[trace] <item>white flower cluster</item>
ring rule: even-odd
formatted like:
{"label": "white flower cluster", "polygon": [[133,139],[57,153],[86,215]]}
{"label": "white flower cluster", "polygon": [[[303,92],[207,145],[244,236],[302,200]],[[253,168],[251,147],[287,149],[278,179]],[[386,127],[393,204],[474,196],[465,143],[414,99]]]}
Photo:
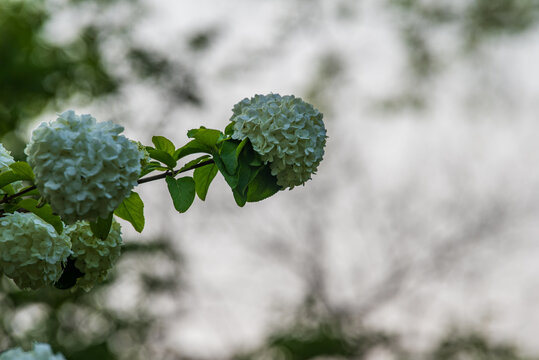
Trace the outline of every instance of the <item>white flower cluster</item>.
{"label": "white flower cluster", "polygon": [[0,173],[9,170],[9,165],[15,162],[9,151],[0,143]]}
{"label": "white flower cluster", "polygon": [[104,280],[120,255],[120,250],[122,242],[121,235],[121,228],[119,223],[113,221],[108,237],[104,240],[99,239],[93,235],[89,223],[85,222],[78,222],[67,227],[65,231],[71,240],[72,244],[73,257],[75,258],[75,266],[85,275],[78,279],[76,285],[84,290],[88,291],[95,285]]}
{"label": "white flower cluster", "polygon": [[[0,143],[0,173],[10,170],[10,169],[9,165],[13,164],[15,162],[9,151]],[[15,191],[17,191],[22,187],[22,183],[18,181],[18,182],[13,183],[11,184],[13,187]],[[0,194],[4,194],[4,191],[0,189]]]}
{"label": "white flower cluster", "polygon": [[65,360],[65,357],[61,353],[54,354],[49,344],[39,343],[34,343],[33,350],[26,352],[19,348],[11,349],[0,354],[0,360]]}
{"label": "white flower cluster", "polygon": [[50,204],[54,211],[58,213],[66,223],[71,224],[78,220],[94,220],[98,217],[104,218],[118,206],[136,184],[141,171],[141,160],[143,155],[136,144],[120,134],[124,128],[111,122],[98,122],[90,115],[77,115],[70,110],[59,115],[58,119],[50,123],[42,123],[32,134],[31,142],[27,145],[25,152],[28,156],[28,161],[34,172],[36,185],[41,194]]}
{"label": "white flower cluster", "polygon": [[26,288],[35,289],[54,284],[60,278],[62,271],[62,264],[71,253],[71,243],[69,237],[64,234],[58,234],[54,227],[32,213],[22,213],[17,212],[0,217],[0,272],[13,279],[20,288]]}
{"label": "white flower cluster", "polygon": [[230,120],[234,123],[232,138],[242,140],[248,137],[256,153],[261,155],[262,160],[266,163],[270,163],[271,173],[277,177],[277,184],[284,188],[297,186],[306,182],[316,170],[323,157],[326,140],[326,130],[322,119],[323,115],[311,105],[293,96],[281,96],[277,93],[267,95],[256,95],[252,98],[242,100],[233,107],[233,115]]}
{"label": "white flower cluster", "polygon": [[0,217],[0,275],[3,273],[10,278],[22,289],[36,289],[52,285],[59,280],[63,272],[63,268],[69,257],[74,258],[76,268],[84,274],[77,281],[76,286],[88,291],[98,283],[104,280],[119,257],[122,243],[120,224],[113,220],[109,235],[104,241],[95,237],[88,222],[80,221],[65,227],[63,234],[58,234],[53,227],[32,213],[24,213],[17,212]]}

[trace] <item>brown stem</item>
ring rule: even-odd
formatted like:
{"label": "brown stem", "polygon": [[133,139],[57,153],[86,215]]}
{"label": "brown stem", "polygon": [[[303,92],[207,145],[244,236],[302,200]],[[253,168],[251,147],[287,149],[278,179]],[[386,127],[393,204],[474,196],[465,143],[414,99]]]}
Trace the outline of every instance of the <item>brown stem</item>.
{"label": "brown stem", "polygon": [[[180,173],[186,172],[206,165],[214,163],[214,159],[212,159],[199,163],[184,169],[177,170],[171,171],[167,171],[164,173],[152,176],[149,176],[138,180],[138,184],[140,184],[166,178],[166,176],[175,176]],[[25,194],[37,188],[34,185],[24,190],[10,196],[6,195],[0,200],[0,204],[6,203],[17,197]],[[1,215],[1,209],[0,212]]]}
{"label": "brown stem", "polygon": [[36,186],[34,185],[24,190],[10,196],[7,196],[7,194],[0,200],[0,204],[5,203],[6,203],[17,197],[25,194],[36,189]]}
{"label": "brown stem", "polygon": [[166,178],[168,176],[175,176],[180,173],[186,172],[200,167],[214,163],[214,159],[210,159],[199,163],[184,169],[177,170],[171,171],[167,171],[164,173],[156,175],[146,177],[138,180],[138,184],[141,184],[152,181]]}

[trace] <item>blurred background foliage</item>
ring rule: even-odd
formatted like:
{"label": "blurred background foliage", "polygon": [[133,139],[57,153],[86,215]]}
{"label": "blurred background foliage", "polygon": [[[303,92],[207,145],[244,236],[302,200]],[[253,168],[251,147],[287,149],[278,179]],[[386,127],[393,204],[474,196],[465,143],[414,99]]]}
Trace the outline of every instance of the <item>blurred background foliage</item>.
{"label": "blurred background foliage", "polygon": [[[108,24],[88,22],[74,27],[72,32],[79,34],[65,44],[58,44],[43,34],[50,16],[50,0],[7,0],[0,3],[0,139],[12,152],[17,159],[24,159],[23,151],[27,137],[24,126],[45,111],[63,111],[67,103],[71,108],[84,106],[98,98],[108,98],[113,102],[126,82],[141,81],[150,82],[171,98],[171,102],[201,105],[201,99],[197,92],[193,76],[179,65],[147,49],[140,48],[130,42],[129,23],[131,19],[127,18],[126,23]],[[111,64],[103,49],[103,44],[112,39],[119,39],[127,45],[125,60],[120,64],[123,68],[121,72]],[[75,8],[91,5],[101,8],[111,7],[124,0],[108,1],[68,1],[62,6]],[[193,40],[193,47],[199,49],[204,47],[204,36]],[[137,1],[130,1],[127,6],[137,9]]]}
{"label": "blurred background foliage", "polygon": [[[45,111],[60,111],[67,102],[74,108],[102,98],[115,99],[127,83],[143,82],[167,98],[172,106],[180,104],[204,106],[203,96],[198,92],[196,75],[187,66],[132,41],[128,24],[105,26],[101,23],[84,24],[74,39],[61,45],[43,35],[43,31],[51,15],[47,0],[2,0],[0,4],[0,140],[21,160],[26,139],[25,126]],[[70,360],[111,359],[196,359],[187,355],[158,348],[163,318],[151,310],[164,298],[180,301],[183,259],[166,240],[156,239],[147,243],[127,242],[121,260],[108,282],[88,293],[63,291],[53,289],[34,292],[21,292],[6,277],[0,281],[0,351],[15,346],[29,346],[32,341],[48,342]],[[479,51],[482,43],[496,37],[517,35],[536,25],[539,18],[539,2],[535,0],[471,0],[466,2],[406,0],[388,0],[387,5],[397,18],[408,55],[409,78],[401,92],[379,104],[384,110],[420,109],[428,105],[428,83],[444,69],[444,58],[429,41],[428,33],[440,27],[455,26],[461,34],[463,57]],[[236,360],[281,359],[291,360],[328,359],[368,359],[380,352],[387,359],[418,359],[401,344],[397,335],[377,331],[350,322],[346,312],[336,312],[317,306],[317,295],[312,293],[287,326],[279,326],[265,338],[259,348],[239,351],[230,358]],[[423,356],[427,360],[527,360],[514,345],[494,342],[479,332],[460,332],[449,329],[446,335]],[[328,52],[319,59],[318,75],[310,84],[308,97],[319,105],[324,103],[326,84],[338,81],[343,66],[337,54]],[[198,54],[218,40],[218,29],[196,32],[186,40],[188,48]],[[126,46],[122,63],[128,70],[119,71],[103,51],[103,46],[112,36]],[[97,1],[67,1],[64,6],[85,6],[108,7],[123,0]],[[138,1],[129,1],[127,6],[134,8],[142,6]]]}
{"label": "blurred background foliage", "polygon": [[[18,345],[29,349],[34,341],[49,343],[57,351],[61,352],[70,360],[83,360],[144,359],[153,358],[155,354],[152,350],[158,349],[158,336],[163,324],[153,311],[162,298],[173,298],[177,296],[182,286],[182,258],[167,240],[159,239],[143,244],[130,242],[128,238],[122,250],[122,257],[106,281],[87,293],[80,289],[76,291],[47,289],[32,292],[19,290],[12,281],[4,277],[0,280],[0,349],[4,350]],[[137,294],[125,295],[135,290]]]}

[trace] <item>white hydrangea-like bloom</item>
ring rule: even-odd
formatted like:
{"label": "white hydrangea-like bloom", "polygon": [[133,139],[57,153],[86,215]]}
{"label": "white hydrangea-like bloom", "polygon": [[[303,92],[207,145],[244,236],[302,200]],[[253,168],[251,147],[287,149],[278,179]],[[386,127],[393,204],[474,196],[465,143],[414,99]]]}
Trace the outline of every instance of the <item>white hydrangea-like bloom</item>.
{"label": "white hydrangea-like bloom", "polygon": [[53,284],[60,278],[62,271],[62,265],[71,253],[71,243],[69,237],[64,234],[58,234],[52,225],[47,223],[33,213],[22,213],[17,212],[0,217],[0,267],[5,275],[13,279],[18,286],[23,289],[36,289]]}
{"label": "white hydrangea-like bloom", "polygon": [[[12,157],[10,152],[0,143],[0,173],[10,170],[9,166],[15,162],[14,158]],[[16,182],[12,184],[15,191],[19,191],[23,184],[19,181]],[[4,190],[0,190],[0,194],[4,194]]]}
{"label": "white hydrangea-like bloom", "polygon": [[109,234],[105,240],[101,240],[93,235],[91,228],[88,222],[81,221],[67,227],[65,231],[67,235],[71,238],[73,255],[72,256],[75,260],[75,267],[85,275],[77,279],[76,286],[88,291],[98,283],[104,281],[120,255],[122,242],[121,235],[121,226],[114,219]]}
{"label": "white hydrangea-like bloom", "polygon": [[267,95],[257,95],[249,99],[245,98],[233,107],[233,115],[230,120],[234,123],[232,138],[240,140],[248,137],[256,153],[261,155],[262,160],[266,163],[270,163],[271,173],[277,177],[277,183],[284,188],[297,186],[306,182],[316,170],[323,157],[326,140],[326,130],[322,119],[323,115],[311,105],[293,96],[281,96],[277,93]]}
{"label": "white hydrangea-like bloom", "polygon": [[26,352],[19,348],[11,349],[0,354],[0,360],[65,360],[65,357],[60,353],[54,354],[49,344],[41,343],[34,343],[33,350]]}
{"label": "white hydrangea-like bloom", "polygon": [[111,122],[98,122],[90,115],[77,115],[70,110],[59,115],[58,119],[49,123],[43,123],[33,132],[31,141],[24,150],[34,171],[36,185],[42,195],[66,223],[73,223],[78,220],[95,220],[98,216],[104,218],[119,205],[137,183],[141,170],[141,161],[143,154],[139,150],[137,144],[120,134],[124,128]]}
{"label": "white hydrangea-like bloom", "polygon": [[12,157],[10,152],[0,143],[0,173],[9,170],[9,165],[15,162],[13,157]]}

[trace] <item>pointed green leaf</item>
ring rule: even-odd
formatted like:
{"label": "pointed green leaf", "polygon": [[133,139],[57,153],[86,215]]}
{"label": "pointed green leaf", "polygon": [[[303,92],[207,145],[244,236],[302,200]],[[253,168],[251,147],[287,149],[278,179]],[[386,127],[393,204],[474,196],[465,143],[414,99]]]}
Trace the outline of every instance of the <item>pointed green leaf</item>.
{"label": "pointed green leaf", "polygon": [[165,179],[167,183],[168,189],[172,199],[175,208],[178,212],[182,213],[186,212],[193,202],[195,197],[195,183],[192,177],[184,177],[177,179],[172,178],[174,177],[168,176]]}
{"label": "pointed green leaf", "polygon": [[165,137],[161,136],[153,136],[152,139],[152,143],[155,145],[156,149],[161,150],[173,156],[175,151],[175,146],[170,140]]}
{"label": "pointed green leaf", "polygon": [[188,155],[195,153],[211,153],[212,149],[203,143],[195,139],[196,140],[192,140],[182,147],[176,150],[174,154],[174,159],[178,160]]}
{"label": "pointed green leaf", "polygon": [[63,223],[60,217],[56,215],[54,215],[52,209],[49,204],[45,204],[44,206],[38,207],[38,201],[30,198],[26,198],[18,202],[17,207],[25,209],[33,213],[54,227],[57,233],[61,234],[63,230]]}
{"label": "pointed green leaf", "polygon": [[15,189],[14,189],[12,184],[10,184],[5,186],[1,189],[7,194],[10,195],[10,196],[15,194]]}
{"label": "pointed green leaf", "polygon": [[102,240],[106,240],[109,234],[112,223],[113,215],[112,211],[106,218],[104,218],[98,217],[95,221],[91,221],[90,224],[91,229],[94,236]]}
{"label": "pointed green leaf", "polygon": [[230,136],[234,133],[234,128],[235,122],[231,122],[226,126],[225,131],[225,135]]}
{"label": "pointed green leaf", "polygon": [[32,181],[34,181],[34,175],[32,169],[28,163],[26,162],[20,161],[12,164],[10,164],[10,168],[12,169],[14,173],[20,176],[25,180]]}
{"label": "pointed green leaf", "polygon": [[247,195],[243,192],[241,192],[237,189],[233,189],[233,195],[236,202],[238,206],[242,207],[246,204],[247,200]]}
{"label": "pointed green leaf", "polygon": [[223,176],[230,187],[233,189],[237,186],[238,182],[238,177],[234,175],[230,175],[226,169],[225,165],[219,155],[220,154],[214,153],[213,155],[213,159],[219,171]]}
{"label": "pointed green leaf", "polygon": [[132,191],[129,197],[125,198],[119,206],[114,212],[115,215],[131,223],[134,228],[137,232],[141,233],[144,228],[145,224],[144,211],[144,204],[140,197],[138,193]]}
{"label": "pointed green leaf", "polygon": [[258,173],[254,179],[249,183],[247,191],[247,202],[253,202],[260,201],[269,197],[273,195],[282,189],[277,183],[276,177],[272,175],[269,166],[264,166]]}
{"label": "pointed green leaf", "polygon": [[16,181],[23,180],[25,179],[25,176],[18,174],[11,170],[3,172],[0,175],[0,189],[7,185],[12,183]]}
{"label": "pointed green leaf", "polygon": [[224,139],[224,135],[221,131],[213,129],[207,129],[203,127],[197,129],[192,129],[188,131],[187,136],[195,139],[199,141],[203,144],[213,149],[217,145],[218,141]]}
{"label": "pointed green leaf", "polygon": [[237,178],[238,176],[238,183],[236,189],[242,194],[246,194],[246,190],[249,183],[253,180],[254,176],[255,175],[251,176],[253,171],[257,171],[259,169],[251,169],[251,168],[248,164],[244,162],[240,162],[239,164]]}
{"label": "pointed green leaf", "polygon": [[215,177],[218,171],[217,167],[214,163],[198,168],[196,168],[193,173],[193,178],[195,182],[195,187],[196,193],[200,199],[204,201],[206,197],[209,187],[211,183]]}
{"label": "pointed green leaf", "polygon": [[148,149],[148,154],[149,152],[150,157],[161,162],[165,164],[171,169],[175,167],[177,163],[175,159],[168,153],[162,150],[156,149]]}
{"label": "pointed green leaf", "polygon": [[238,165],[238,158],[236,150],[240,142],[236,140],[225,140],[221,145],[220,156],[225,166],[227,172],[231,175],[235,175]]}
{"label": "pointed green leaf", "polygon": [[[248,142],[250,143],[248,138],[244,138],[239,144],[236,149],[236,157],[239,157],[241,152],[245,146]],[[253,147],[251,146],[250,146],[251,148]]]}

